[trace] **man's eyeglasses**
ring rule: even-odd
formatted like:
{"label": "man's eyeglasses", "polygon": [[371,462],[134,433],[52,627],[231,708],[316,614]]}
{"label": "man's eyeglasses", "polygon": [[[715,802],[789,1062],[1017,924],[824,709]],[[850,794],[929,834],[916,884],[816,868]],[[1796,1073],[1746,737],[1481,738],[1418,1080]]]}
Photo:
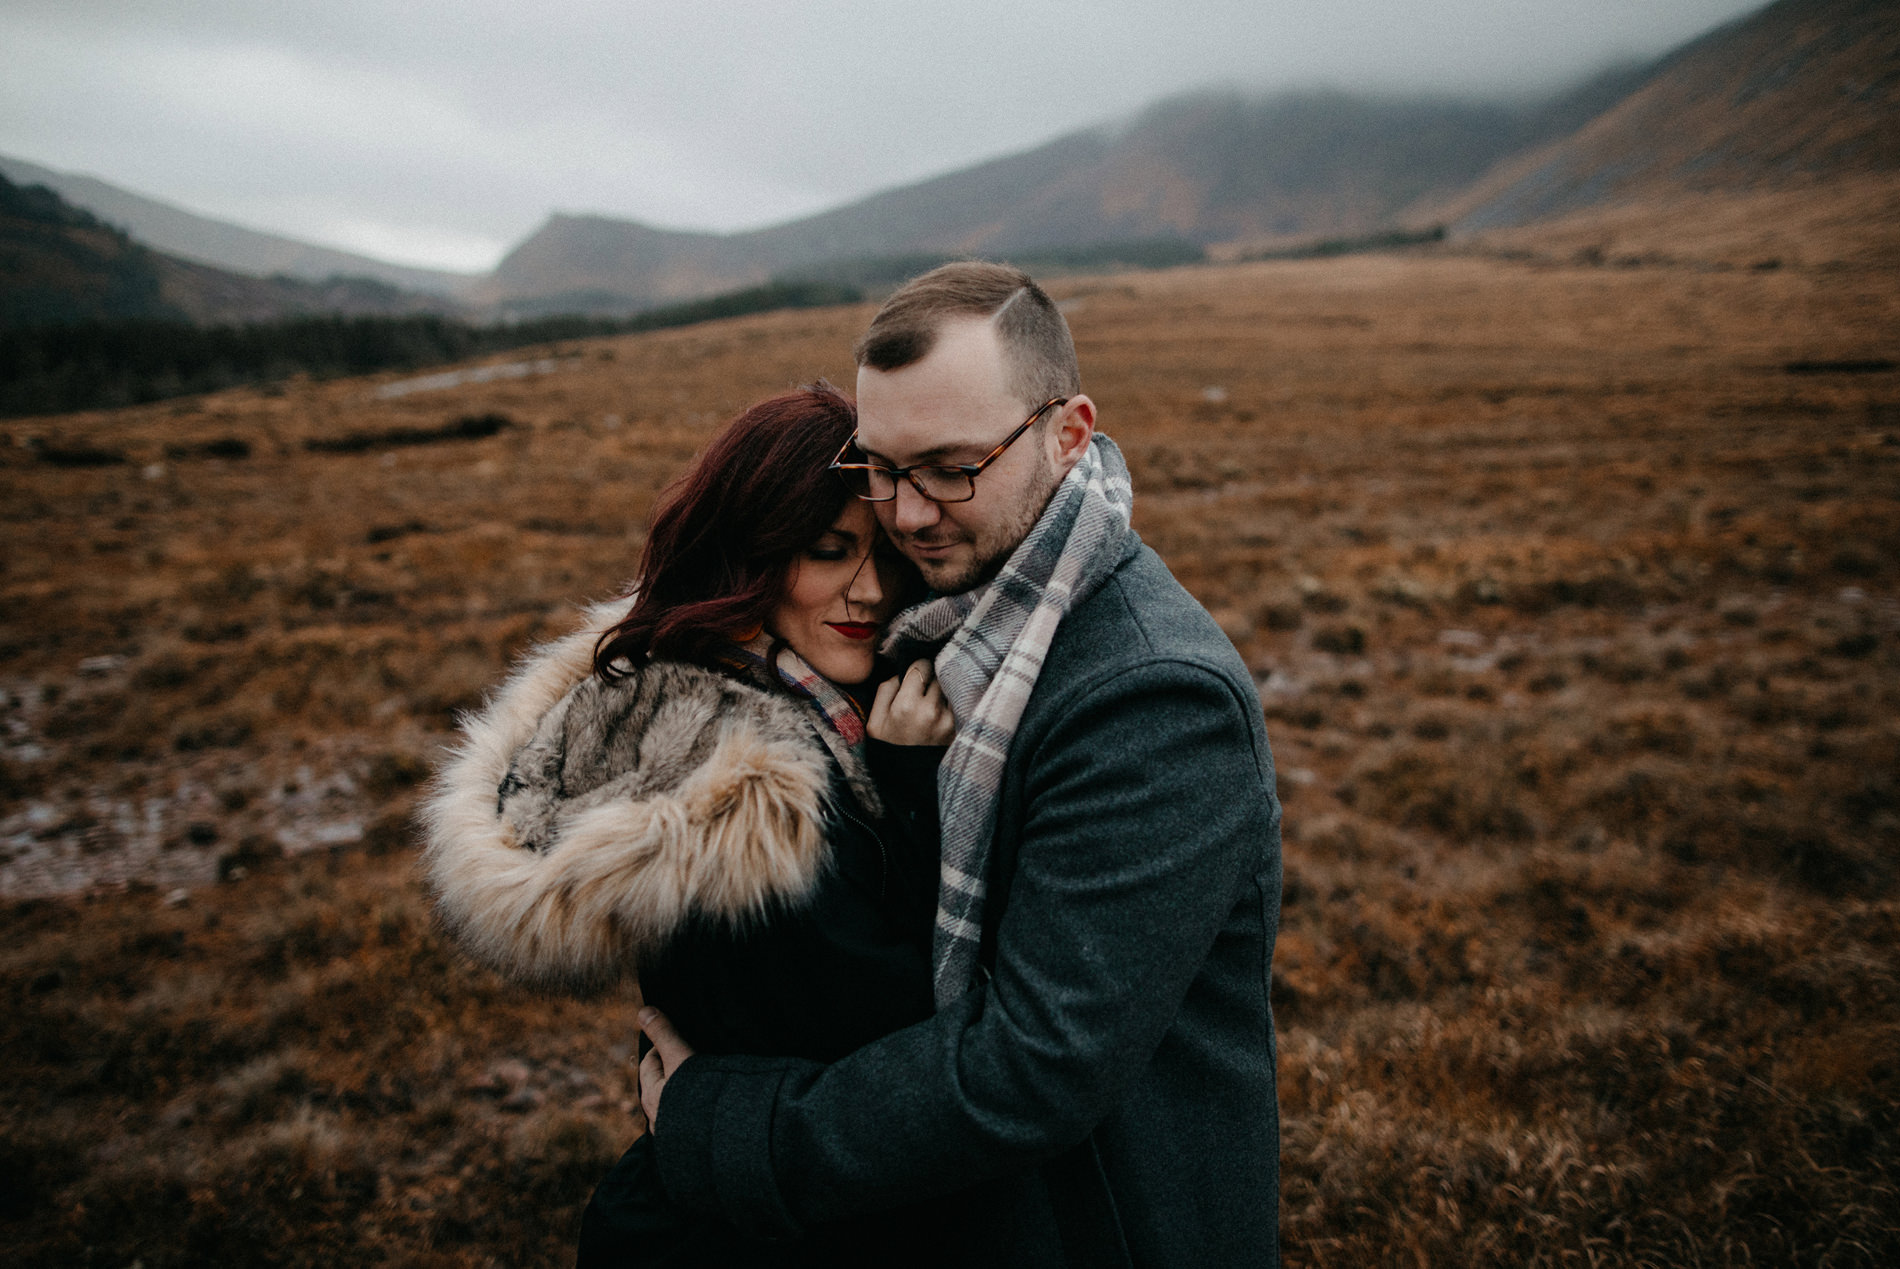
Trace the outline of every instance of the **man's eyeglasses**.
{"label": "man's eyeglasses", "polygon": [[829,469],[838,473],[851,493],[860,499],[875,502],[891,501],[896,495],[898,478],[906,479],[922,497],[937,503],[957,503],[972,500],[975,490],[974,479],[1051,409],[1067,403],[1069,397],[1056,397],[1042,404],[985,457],[973,464],[947,465],[929,464],[895,468],[859,461],[845,461],[857,447],[856,434],[841,449]]}

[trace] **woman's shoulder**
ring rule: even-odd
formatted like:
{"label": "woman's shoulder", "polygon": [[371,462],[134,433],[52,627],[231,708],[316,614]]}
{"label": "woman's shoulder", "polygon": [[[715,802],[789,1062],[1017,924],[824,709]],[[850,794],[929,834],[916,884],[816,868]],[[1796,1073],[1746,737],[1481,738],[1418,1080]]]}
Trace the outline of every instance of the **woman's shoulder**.
{"label": "woman's shoulder", "polygon": [[515,750],[551,721],[573,717],[576,722],[644,728],[656,722],[675,730],[727,719],[749,722],[789,738],[798,731],[799,711],[788,699],[747,680],[737,673],[687,661],[658,659],[639,666],[620,661],[611,675],[596,675],[594,655],[600,639],[619,614],[616,606],[600,605],[586,610],[579,628],[567,635],[529,648],[479,709],[460,720],[465,746]]}
{"label": "woman's shoulder", "polygon": [[[640,797],[677,787],[723,754],[775,746],[825,756],[802,711],[790,699],[713,668],[685,662],[660,660],[607,677],[591,675],[577,682],[537,724],[531,737],[516,751],[509,778],[532,780],[540,772],[549,791],[563,800]],[[502,798],[509,799],[508,781],[503,781]]]}
{"label": "woman's shoulder", "polygon": [[482,959],[520,979],[581,985],[610,978],[657,945],[692,914],[737,921],[809,890],[822,867],[829,759],[794,702],[710,667],[662,660],[605,679],[592,673],[597,631],[584,630],[533,651],[464,729],[463,743],[440,772],[426,808],[428,872],[444,919]]}

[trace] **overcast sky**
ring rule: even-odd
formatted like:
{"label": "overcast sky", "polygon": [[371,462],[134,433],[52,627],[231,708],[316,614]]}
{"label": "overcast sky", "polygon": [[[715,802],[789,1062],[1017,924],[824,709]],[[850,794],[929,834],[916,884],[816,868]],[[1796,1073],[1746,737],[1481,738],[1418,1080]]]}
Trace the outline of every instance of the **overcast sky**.
{"label": "overcast sky", "polygon": [[840,0],[0,0],[0,153],[97,177],[220,218],[407,263],[484,270],[555,210],[609,214],[671,227],[728,230],[771,224],[1118,118],[1179,90],[1212,84],[1267,90],[1321,85],[1383,91],[1522,92],[1564,83],[1617,59],[1652,56],[1763,4],[1761,0],[976,0],[946,5]]}

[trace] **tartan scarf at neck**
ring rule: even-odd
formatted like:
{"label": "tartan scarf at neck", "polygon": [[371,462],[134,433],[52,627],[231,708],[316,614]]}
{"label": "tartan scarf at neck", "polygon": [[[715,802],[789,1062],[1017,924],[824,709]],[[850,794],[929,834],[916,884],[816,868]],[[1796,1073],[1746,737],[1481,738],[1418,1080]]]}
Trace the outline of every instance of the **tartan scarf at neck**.
{"label": "tartan scarf at neck", "polygon": [[896,617],[883,647],[900,665],[933,652],[936,672],[959,728],[940,766],[938,794],[942,836],[939,907],[933,945],[934,994],[940,1008],[964,994],[974,981],[981,936],[988,860],[1003,775],[1012,739],[1060,620],[1102,583],[1120,560],[1130,531],[1132,488],[1126,464],[1115,442],[1100,434],[1059,485],[1038,520],[995,578],[965,593],[933,597]]}
{"label": "tartan scarf at neck", "polygon": [[813,729],[840,765],[855,797],[872,817],[882,817],[883,807],[865,758],[865,716],[843,690],[815,670],[787,644],[763,630],[757,636],[734,648],[744,665],[765,683],[778,682],[791,690],[812,715]]}

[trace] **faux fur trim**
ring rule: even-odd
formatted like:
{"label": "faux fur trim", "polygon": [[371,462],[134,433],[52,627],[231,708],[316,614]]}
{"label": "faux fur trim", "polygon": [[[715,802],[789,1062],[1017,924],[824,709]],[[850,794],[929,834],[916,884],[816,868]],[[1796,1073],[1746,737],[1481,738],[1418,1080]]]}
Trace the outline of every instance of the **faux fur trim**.
{"label": "faux fur trim", "polygon": [[692,758],[656,788],[621,782],[570,800],[557,785],[535,790],[553,809],[546,840],[524,845],[499,791],[547,718],[591,675],[595,641],[617,610],[594,609],[582,631],[534,650],[479,713],[463,720],[464,739],[440,771],[425,806],[425,870],[443,926],[477,959],[521,984],[582,992],[605,987],[649,958],[694,914],[737,922],[809,893],[828,858],[822,811],[829,780],[829,760],[795,704],[699,667],[658,663],[642,671],[641,691],[664,698],[664,708],[646,717],[675,759]]}

